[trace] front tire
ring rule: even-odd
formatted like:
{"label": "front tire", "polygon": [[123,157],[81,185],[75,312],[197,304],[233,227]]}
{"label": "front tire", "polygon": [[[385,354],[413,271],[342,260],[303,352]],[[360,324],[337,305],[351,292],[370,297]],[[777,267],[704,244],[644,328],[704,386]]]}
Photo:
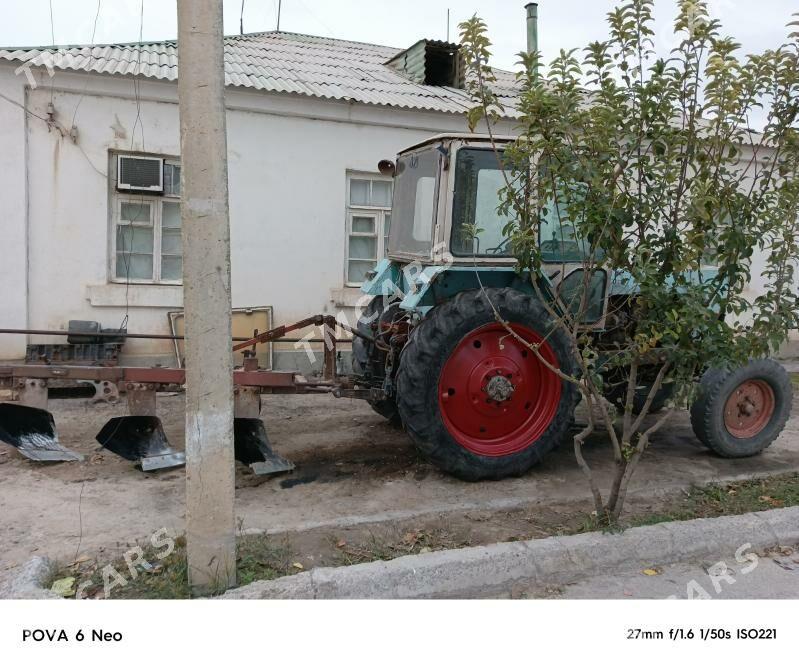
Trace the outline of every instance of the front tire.
{"label": "front tire", "polygon": [[401,358],[397,379],[398,410],[406,429],[419,450],[440,469],[464,480],[497,479],[524,474],[560,443],[569,426],[577,398],[577,387],[546,367],[528,347],[514,338],[494,316],[492,304],[516,333],[539,348],[539,352],[550,365],[572,375],[574,366],[568,340],[536,297],[511,289],[487,289],[461,293],[452,300],[433,309],[412,332]]}
{"label": "front tire", "polygon": [[791,411],[793,390],[790,377],[783,367],[771,359],[752,360],[748,365],[735,370],[715,369],[708,370],[701,379],[699,395],[691,407],[691,422],[696,437],[706,446],[719,455],[728,458],[739,458],[750,457],[760,453],[776,439],[785,427]]}

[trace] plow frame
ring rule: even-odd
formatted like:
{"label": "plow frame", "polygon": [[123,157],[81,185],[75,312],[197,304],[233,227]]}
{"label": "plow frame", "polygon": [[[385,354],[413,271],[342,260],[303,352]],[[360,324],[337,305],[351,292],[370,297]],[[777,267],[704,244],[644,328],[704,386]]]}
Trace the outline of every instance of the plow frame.
{"label": "plow frame", "polygon": [[[356,388],[349,377],[337,374],[337,345],[340,341],[336,335],[338,327],[356,337],[373,338],[339,322],[331,315],[315,315],[289,325],[283,325],[262,333],[255,332],[252,338],[236,338],[233,351],[244,351],[244,365],[233,370],[234,396],[234,417],[237,459],[251,467],[256,474],[269,474],[293,470],[293,463],[273,452],[260,417],[261,394],[280,394],[332,393],[337,397],[370,397],[377,390]],[[96,399],[116,401],[122,391],[127,399],[128,415],[111,420],[97,436],[102,448],[106,448],[128,460],[133,460],[144,471],[185,465],[185,454],[170,448],[156,413],[157,393],[181,391],[186,381],[185,369],[169,367],[87,366],[57,365],[45,362],[38,364],[0,365],[0,389],[9,389],[17,397],[14,405],[39,410],[53,425],[51,439],[57,443],[52,416],[47,410],[49,386],[72,382],[92,385],[96,390]],[[322,378],[310,380],[296,372],[259,369],[254,347],[259,343],[287,341],[286,334],[313,326],[322,327],[323,338],[300,341],[325,343]],[[121,438],[144,434],[154,453],[139,453]],[[62,335],[82,335],[75,332],[0,329],[0,333]],[[126,337],[149,339],[184,339],[180,336],[127,334]],[[64,452],[66,461],[81,458],[58,445]]]}

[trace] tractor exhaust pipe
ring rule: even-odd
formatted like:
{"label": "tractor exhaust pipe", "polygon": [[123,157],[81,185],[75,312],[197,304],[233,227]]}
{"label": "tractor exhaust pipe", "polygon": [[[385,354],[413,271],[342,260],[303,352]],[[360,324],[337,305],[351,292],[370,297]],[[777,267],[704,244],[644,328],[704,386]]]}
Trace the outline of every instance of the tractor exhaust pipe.
{"label": "tractor exhaust pipe", "polygon": [[530,2],[525,7],[527,14],[527,20],[526,24],[527,30],[527,53],[532,54],[538,52],[538,3]]}

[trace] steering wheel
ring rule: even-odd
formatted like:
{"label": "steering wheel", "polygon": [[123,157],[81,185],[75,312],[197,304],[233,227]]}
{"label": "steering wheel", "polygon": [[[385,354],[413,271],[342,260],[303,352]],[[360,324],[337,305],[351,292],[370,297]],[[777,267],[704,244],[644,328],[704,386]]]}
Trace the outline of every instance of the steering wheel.
{"label": "steering wheel", "polygon": [[509,246],[511,241],[511,237],[509,236],[500,241],[498,245],[491,248],[487,248],[485,253],[489,255],[506,255],[510,251]]}
{"label": "steering wheel", "polygon": [[541,252],[549,254],[556,255],[561,258],[565,257],[572,258],[576,256],[580,258],[581,254],[580,244],[573,240],[546,240],[541,243],[540,248]]}

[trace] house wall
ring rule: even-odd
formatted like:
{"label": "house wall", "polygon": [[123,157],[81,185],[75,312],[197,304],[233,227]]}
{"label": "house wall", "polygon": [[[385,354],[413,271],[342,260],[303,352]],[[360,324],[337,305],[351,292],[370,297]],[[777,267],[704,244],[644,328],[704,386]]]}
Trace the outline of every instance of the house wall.
{"label": "house wall", "polygon": [[[0,327],[64,329],[70,319],[97,320],[105,327],[118,327],[127,314],[129,332],[169,333],[167,312],[183,305],[180,286],[121,284],[110,281],[111,222],[110,207],[114,191],[108,180],[110,151],[131,151],[180,156],[177,93],[175,84],[141,80],[138,101],[130,78],[59,73],[51,80],[44,71],[36,73],[40,85],[32,89],[5,64],[0,67],[0,93],[31,110],[27,118],[21,108],[0,97],[0,222],[4,252],[0,272]],[[358,289],[344,288],[346,171],[374,172],[378,160],[438,132],[466,130],[463,116],[400,110],[235,89],[227,90],[233,307],[272,305],[275,324],[289,323],[315,313],[344,313],[352,320]],[[127,340],[123,362],[130,364],[174,364],[174,348],[170,341]],[[309,360],[301,347],[288,344],[275,347],[275,367],[308,370]],[[0,335],[0,360],[23,359],[27,337]],[[61,128],[77,127],[77,141],[42,121],[51,99]],[[759,288],[761,260],[754,259],[752,290]],[[63,340],[32,335],[36,343]]]}
{"label": "house wall", "polygon": [[[27,285],[27,271],[28,243],[27,239],[26,134],[26,115],[23,110],[26,96],[24,81],[14,76],[10,68],[0,68],[0,94],[8,99],[0,99],[0,239],[2,243],[2,259],[0,263],[0,323],[7,328],[25,328],[28,324]],[[20,352],[24,353],[26,338],[22,336],[0,336],[0,357],[16,357]]]}
{"label": "house wall", "polygon": [[[26,90],[30,112],[45,117],[51,99],[61,127],[77,126],[77,141],[29,115],[26,135],[24,112],[0,99],[0,161],[14,180],[2,179],[4,238],[15,262],[0,264],[5,290],[0,298],[4,326],[62,330],[70,319],[94,320],[106,327],[117,327],[128,313],[128,332],[169,333],[167,311],[182,307],[182,289],[176,286],[121,284],[110,281],[112,188],[109,182],[109,151],[131,151],[180,156],[177,85],[141,80],[139,100],[135,99],[132,79],[59,73],[52,80],[42,71],[38,88]],[[375,172],[378,159],[395,156],[400,149],[438,132],[466,130],[463,116],[405,111],[230,89],[227,94],[233,307],[272,305],[275,324],[292,322],[313,314],[346,312],[351,319],[358,290],[344,288],[346,171]],[[174,348],[170,341],[127,340],[124,361],[129,364],[174,363]],[[309,362],[301,346],[285,345],[275,348],[275,367],[306,368]],[[25,95],[24,76],[13,77],[11,68],[0,67],[0,93]],[[29,269],[24,269],[25,189],[24,148],[27,137],[29,209],[28,213]],[[23,358],[25,338],[0,339],[0,359]],[[32,335],[37,343],[60,340]]]}

